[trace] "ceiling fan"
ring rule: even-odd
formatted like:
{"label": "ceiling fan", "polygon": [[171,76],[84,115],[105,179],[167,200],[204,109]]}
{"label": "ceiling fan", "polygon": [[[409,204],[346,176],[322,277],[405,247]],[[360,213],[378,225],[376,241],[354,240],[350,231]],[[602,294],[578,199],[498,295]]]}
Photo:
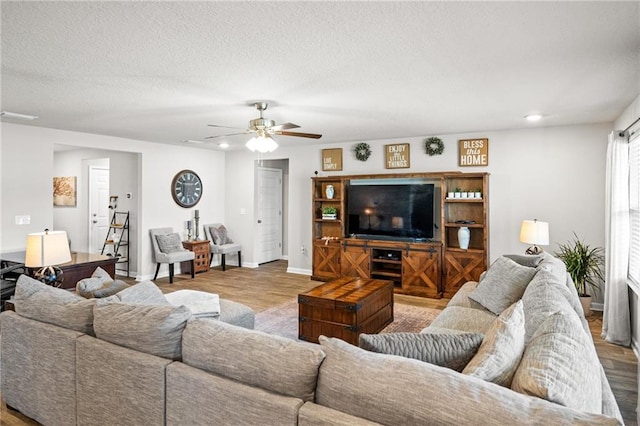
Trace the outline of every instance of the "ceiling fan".
{"label": "ceiling fan", "polygon": [[[293,132],[287,130],[297,128],[301,127],[289,122],[276,125],[275,121],[263,117],[263,112],[268,108],[268,103],[264,102],[256,102],[252,105],[259,111],[260,117],[249,121],[249,125],[247,129],[241,132],[218,135],[206,137],[205,139],[212,139],[221,137],[245,134],[254,134],[255,136],[247,143],[247,147],[253,151],[266,152],[272,151],[278,147],[272,137],[274,135],[291,136],[318,139],[323,136],[320,134]],[[209,124],[210,127],[227,128],[236,129],[238,128],[219,125]]]}

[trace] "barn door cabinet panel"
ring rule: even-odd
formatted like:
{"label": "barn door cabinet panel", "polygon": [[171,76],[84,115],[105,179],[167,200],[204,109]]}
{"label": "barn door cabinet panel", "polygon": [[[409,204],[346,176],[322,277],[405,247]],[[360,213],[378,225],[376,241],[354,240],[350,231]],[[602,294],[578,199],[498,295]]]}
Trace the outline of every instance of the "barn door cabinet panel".
{"label": "barn door cabinet panel", "polygon": [[316,240],[313,244],[313,269],[311,278],[315,280],[326,281],[335,279],[340,277],[340,268],[341,246],[338,241],[330,241]]}
{"label": "barn door cabinet panel", "polygon": [[358,240],[352,241],[345,239],[342,246],[340,263],[341,263],[340,271],[342,276],[366,278],[371,278],[371,249],[367,247],[367,240]]}
{"label": "barn door cabinet panel", "polygon": [[445,252],[444,259],[445,283],[443,291],[443,297],[448,298],[453,297],[458,290],[468,281],[478,281],[480,276],[486,269],[486,263],[485,256],[483,251],[458,250],[450,249]]}
{"label": "barn door cabinet panel", "polygon": [[433,298],[442,298],[441,281],[442,248],[440,244],[428,244],[430,245],[418,244],[409,245],[408,249],[403,251],[402,262],[402,275],[401,286],[398,292],[418,296]]}

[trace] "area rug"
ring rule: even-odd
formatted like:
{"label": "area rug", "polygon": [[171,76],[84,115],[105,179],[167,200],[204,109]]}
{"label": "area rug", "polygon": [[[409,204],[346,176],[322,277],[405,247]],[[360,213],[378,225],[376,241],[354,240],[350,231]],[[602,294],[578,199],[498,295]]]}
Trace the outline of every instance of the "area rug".
{"label": "area rug", "polygon": [[[296,340],[298,339],[298,303],[296,298],[256,314],[255,321],[255,329],[261,331],[286,337]],[[437,317],[441,310],[414,306],[404,304],[394,303],[394,321],[381,331],[381,333],[406,332],[418,332],[422,329],[427,326]]]}

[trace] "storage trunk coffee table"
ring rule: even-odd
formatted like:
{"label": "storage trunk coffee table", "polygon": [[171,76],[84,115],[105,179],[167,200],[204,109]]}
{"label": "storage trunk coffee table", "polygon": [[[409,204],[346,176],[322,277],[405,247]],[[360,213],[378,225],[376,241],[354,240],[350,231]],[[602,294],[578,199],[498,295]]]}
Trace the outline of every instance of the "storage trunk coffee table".
{"label": "storage trunk coffee table", "polygon": [[318,286],[298,296],[299,313],[299,339],[316,343],[320,335],[339,338],[354,345],[358,345],[358,338],[361,333],[373,334],[380,331],[393,321],[393,281],[350,277],[343,277],[336,280]]}

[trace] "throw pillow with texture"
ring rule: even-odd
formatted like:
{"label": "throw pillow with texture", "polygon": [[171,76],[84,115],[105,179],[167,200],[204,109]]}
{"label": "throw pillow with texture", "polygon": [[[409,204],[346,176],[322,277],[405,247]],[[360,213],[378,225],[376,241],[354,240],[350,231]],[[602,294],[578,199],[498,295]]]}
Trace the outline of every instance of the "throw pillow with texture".
{"label": "throw pillow with texture", "polygon": [[529,255],[509,254],[503,255],[510,259],[523,266],[531,267],[535,268],[538,267],[543,260],[543,255]]}
{"label": "throw pillow with texture", "polygon": [[210,227],[210,233],[216,245],[223,245],[228,243],[227,228],[223,225],[221,225],[217,227]]}
{"label": "throw pillow with texture", "polygon": [[465,367],[462,373],[466,374],[507,387],[511,385],[512,379],[524,352],[525,340],[525,319],[522,299],[507,309],[496,319],[491,327],[486,333],[483,341],[476,354]]}
{"label": "throw pillow with texture", "polygon": [[85,298],[100,298],[110,296],[130,286],[121,280],[114,280],[105,270],[98,266],[90,278],[86,278],[79,281],[76,285],[76,293]]}
{"label": "throw pillow with texture", "polygon": [[174,360],[180,360],[182,356],[182,333],[188,321],[191,317],[191,313],[187,307],[181,306],[138,305],[125,303],[98,303],[94,309],[94,329],[97,337],[101,339],[112,343],[157,356]]}
{"label": "throw pillow with texture", "polygon": [[468,362],[473,358],[483,339],[483,335],[479,333],[464,333],[450,334],[438,333],[434,334],[412,333],[390,333],[386,334],[360,334],[359,339],[359,346],[363,349],[374,352],[411,358],[448,368],[457,371],[462,371]]}
{"label": "throw pillow with texture", "polygon": [[185,250],[182,245],[181,236],[177,233],[172,233],[164,235],[156,235],[156,238],[158,245],[160,251],[167,254]]}
{"label": "throw pillow with texture", "polygon": [[96,302],[95,299],[87,300],[69,291],[49,286],[23,274],[19,278],[16,284],[15,295],[15,307],[16,313],[22,316],[88,334],[93,335],[93,309]]}
{"label": "throw pillow with texture", "polygon": [[511,388],[517,392],[538,397],[581,411],[602,414],[602,394],[601,369],[597,355],[590,337],[587,335],[574,312],[558,312],[545,319],[527,345],[521,362],[515,373]]}
{"label": "throw pillow with texture", "polygon": [[116,297],[121,301],[127,303],[150,305],[169,305],[169,303],[160,289],[152,281],[144,281],[135,284],[121,291],[114,295]]}
{"label": "throw pillow with texture", "polygon": [[501,256],[491,265],[483,279],[479,283],[477,287],[468,297],[473,300],[479,303],[490,311],[498,315],[522,297],[528,284],[536,274],[537,269],[520,265],[507,257]]}

